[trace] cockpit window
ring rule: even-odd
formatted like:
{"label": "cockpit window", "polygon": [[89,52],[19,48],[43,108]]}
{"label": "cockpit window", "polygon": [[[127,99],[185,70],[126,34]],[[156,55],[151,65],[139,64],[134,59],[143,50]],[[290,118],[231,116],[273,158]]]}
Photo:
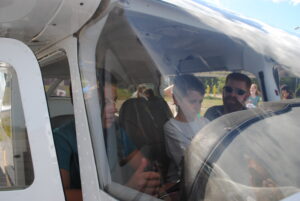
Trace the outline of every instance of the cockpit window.
{"label": "cockpit window", "polygon": [[[100,121],[102,122],[104,139],[112,181],[153,196],[153,193],[148,188],[142,189],[132,182],[136,171],[143,166],[143,171],[155,175],[152,183],[157,184],[158,173],[160,185],[169,184],[175,184],[180,181],[183,155],[185,150],[197,132],[210,122],[204,115],[206,110],[213,105],[222,105],[222,93],[225,82],[225,77],[232,72],[226,66],[226,58],[230,60],[233,55],[225,50],[234,43],[231,39],[219,34],[214,33],[210,35],[208,30],[202,30],[190,25],[184,25],[177,22],[126,10],[120,16],[120,9],[115,9],[110,14],[100,36],[97,46],[97,66],[95,73],[98,86],[98,93],[101,111]],[[91,102],[93,95],[89,95],[93,88],[88,80],[84,80],[84,90],[90,88],[86,93],[86,102]],[[238,55],[231,66],[241,73],[241,53],[232,52]],[[249,89],[234,89],[233,93],[242,91],[245,99]],[[203,43],[207,37],[211,37],[212,44]],[[240,43],[235,43],[237,49],[241,48]],[[136,164],[132,164],[132,161],[140,161]],[[221,72],[215,72],[215,70],[224,70]]]}
{"label": "cockpit window", "polygon": [[7,64],[3,67],[0,67],[0,130],[1,128],[0,137],[0,151],[1,155],[0,160],[0,191],[24,189],[30,186],[34,180],[34,173],[28,136],[20,94],[17,74],[11,65]]}
{"label": "cockpit window", "polygon": [[68,79],[50,78],[44,78],[44,84],[45,90],[47,95],[51,97],[66,97],[70,98],[70,80]]}
{"label": "cockpit window", "polygon": [[[280,200],[293,194],[300,191],[300,177],[296,175],[300,162],[297,155],[300,141],[298,141],[298,127],[296,122],[299,115],[299,107],[292,107],[290,110],[286,108],[282,111],[273,114],[262,119],[256,118],[255,123],[251,123],[245,128],[237,128],[228,135],[218,147],[217,155],[220,155],[217,160],[211,163],[212,170],[209,175],[205,187],[205,199],[217,200],[216,198],[222,196],[224,200],[232,200],[236,197],[240,197],[243,200],[251,199],[256,200],[266,200],[272,198],[272,200]],[[288,128],[281,125],[289,125]],[[212,154],[211,158],[215,158]],[[284,170],[288,167],[288,171]],[[289,131],[287,134],[287,128]]]}
{"label": "cockpit window", "polygon": [[300,96],[300,80],[292,71],[287,68],[283,66],[279,66],[279,64],[276,68],[278,73],[279,79],[279,84],[280,96],[282,100],[289,99],[299,98]]}
{"label": "cockpit window", "polygon": [[[96,65],[90,69],[81,65],[82,83],[90,129],[96,158],[107,157],[107,164],[97,162],[98,171],[109,170],[106,175],[111,182],[102,181],[106,191],[121,200],[128,196],[128,200],[147,194],[153,196],[160,197],[158,190],[149,187],[150,183],[155,187],[167,185],[174,186],[182,179],[182,170],[185,153],[195,136],[203,129],[217,119],[231,113],[259,109],[263,95],[259,92],[263,86],[264,94],[271,100],[279,100],[278,88],[274,76],[271,72],[275,62],[266,55],[264,45],[245,36],[239,36],[238,31],[233,31],[237,28],[244,29],[238,26],[231,30],[220,30],[210,17],[206,20],[200,20],[204,10],[199,9],[199,13],[190,13],[175,7],[168,7],[171,12],[161,16],[155,12],[143,13],[129,7],[120,6],[115,8],[108,14],[96,46]],[[263,131],[268,128],[261,125],[261,130],[252,136],[247,136],[258,138],[269,137],[263,135]],[[243,185],[250,185],[246,182],[249,171],[245,171],[244,175],[238,178]],[[240,157],[246,160],[251,160],[252,149]],[[249,101],[251,84],[256,84],[252,99]],[[131,190],[117,191],[121,183],[122,188]],[[176,9],[176,15],[172,15],[172,9]],[[142,173],[148,176],[136,178]],[[242,140],[248,143],[254,140]],[[229,170],[234,170],[234,166],[230,166]]]}

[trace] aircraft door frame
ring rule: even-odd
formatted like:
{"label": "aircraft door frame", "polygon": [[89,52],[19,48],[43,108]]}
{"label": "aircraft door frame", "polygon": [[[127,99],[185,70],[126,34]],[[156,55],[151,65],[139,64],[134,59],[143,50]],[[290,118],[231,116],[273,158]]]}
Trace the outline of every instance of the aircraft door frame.
{"label": "aircraft door frame", "polygon": [[1,189],[0,194],[1,199],[8,201],[38,200],[51,201],[63,201],[65,200],[59,171],[49,118],[42,78],[39,65],[32,51],[23,43],[14,39],[0,38],[0,42],[1,46],[0,51],[0,61],[9,64],[14,70],[16,74],[21,101],[24,113],[24,117],[28,138],[28,142],[30,147],[34,176],[32,184],[23,189]]}
{"label": "aircraft door frame", "polygon": [[62,51],[64,52],[69,64],[71,83],[72,87],[73,101],[74,112],[76,132],[78,151],[79,160],[80,168],[80,172],[82,191],[84,201],[112,200],[115,200],[109,195],[103,191],[100,185],[102,183],[98,179],[98,174],[95,161],[94,154],[87,116],[82,85],[80,73],[79,68],[79,62],[83,62],[78,59],[78,41],[76,37],[71,36],[56,44],[44,51],[38,53],[38,58],[44,58],[58,51]]}

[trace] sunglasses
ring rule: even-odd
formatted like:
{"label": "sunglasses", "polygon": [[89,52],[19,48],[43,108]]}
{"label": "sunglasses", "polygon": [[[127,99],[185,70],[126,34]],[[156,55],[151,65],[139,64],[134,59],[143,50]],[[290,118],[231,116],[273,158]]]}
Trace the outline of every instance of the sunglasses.
{"label": "sunglasses", "polygon": [[246,92],[247,91],[237,88],[233,88],[229,86],[226,86],[222,89],[225,90],[226,93],[230,93],[230,94],[234,92],[236,94],[240,96],[244,95]]}

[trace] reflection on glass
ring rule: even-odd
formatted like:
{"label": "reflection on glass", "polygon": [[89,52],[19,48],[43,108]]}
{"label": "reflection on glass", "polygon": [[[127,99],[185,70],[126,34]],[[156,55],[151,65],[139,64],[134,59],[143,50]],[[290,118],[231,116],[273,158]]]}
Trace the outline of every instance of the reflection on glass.
{"label": "reflection on glass", "polygon": [[[249,23],[238,24],[227,16],[220,19],[215,9],[210,11],[206,17],[203,6],[192,8],[190,4],[183,2],[193,12],[189,13],[182,9],[175,10],[184,18],[172,18],[167,15],[163,16],[147,14],[119,7],[111,10],[105,23],[97,44],[95,68],[88,69],[84,66],[81,67],[83,91],[84,91],[88,118],[94,145],[96,158],[108,157],[109,167],[113,181],[156,196],[155,191],[150,192],[132,185],[127,185],[138,168],[142,173],[151,172],[159,173],[162,187],[169,184],[168,175],[172,158],[168,155],[164,126],[169,119],[177,116],[181,111],[189,120],[195,118],[201,119],[204,112],[200,108],[203,99],[202,107],[206,109],[215,105],[222,105],[222,96],[227,90],[227,94],[244,95],[245,102],[249,91],[238,87],[224,88],[226,75],[231,71],[255,73],[251,80],[261,71],[268,73],[269,64],[276,61],[278,55],[272,51],[274,58],[266,56],[265,48],[266,44],[261,34],[256,38],[251,34],[256,34],[256,31],[268,31],[267,27],[260,27],[255,25],[255,30],[248,28]],[[178,102],[174,101],[174,77],[186,74],[194,76],[202,81],[207,95],[203,97],[197,94],[197,108],[191,110],[188,104],[181,104],[180,109]],[[236,166],[246,169],[248,174],[237,178],[245,185],[250,185],[248,166],[259,166],[252,159],[249,151],[242,155],[231,155],[245,161],[247,165],[236,164]],[[268,79],[267,90],[271,100],[279,98],[274,92],[275,81],[272,76],[265,75]],[[110,73],[117,81],[113,84],[97,73],[103,69]],[[138,167],[130,166],[128,156],[131,160],[131,154],[138,152],[141,158],[137,159]],[[191,136],[186,146],[179,147],[184,151],[197,132],[184,131],[183,137]],[[108,84],[113,85],[113,90],[105,91]],[[291,64],[291,60],[280,57],[280,60]],[[98,138],[101,132],[103,133],[104,143]],[[104,144],[106,148],[106,154],[100,151]],[[98,163],[99,171],[104,169],[104,165]],[[248,30],[247,34],[241,34],[241,30]],[[114,171],[112,167],[118,167],[119,171]],[[263,80],[256,80],[259,86]],[[180,129],[171,131],[177,134]],[[271,175],[268,170],[263,174]],[[263,185],[260,180],[256,185]],[[148,94],[150,88],[153,92]],[[182,165],[180,158],[178,164]],[[219,19],[213,24],[214,19]],[[293,52],[293,57],[297,53]],[[198,9],[199,13],[194,11]],[[114,144],[114,148],[110,145]]]}
{"label": "reflection on glass", "polygon": [[31,184],[33,180],[33,170],[30,152],[24,119],[22,106],[18,90],[15,88],[18,87],[15,72],[11,67],[0,67],[0,95],[1,101],[0,109],[1,107],[0,116],[0,186],[0,190],[10,188],[14,189],[25,188]]}
{"label": "reflection on glass", "polygon": [[[273,116],[262,120],[255,123],[243,130],[241,130],[239,134],[224,151],[219,159],[214,165],[214,173],[210,175],[207,186],[207,197],[213,196],[209,190],[213,185],[217,185],[224,192],[231,188],[232,194],[223,195],[227,197],[235,195],[244,196],[249,196],[256,200],[267,200],[271,198],[274,200],[280,200],[293,194],[300,191],[300,178],[297,173],[299,168],[300,161],[298,156],[300,139],[298,137],[299,130],[297,124],[297,120],[299,117],[299,107],[295,107],[289,112],[285,114]],[[227,183],[227,187],[223,185]],[[286,132],[287,128],[289,132]]]}

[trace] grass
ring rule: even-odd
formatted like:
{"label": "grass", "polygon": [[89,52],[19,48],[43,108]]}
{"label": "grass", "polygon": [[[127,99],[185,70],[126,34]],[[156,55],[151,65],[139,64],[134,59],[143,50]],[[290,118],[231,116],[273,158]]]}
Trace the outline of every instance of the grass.
{"label": "grass", "polygon": [[0,141],[1,141],[7,138],[7,137],[11,138],[12,137],[12,133],[11,124],[10,117],[4,117],[6,118],[2,118],[0,121],[0,127],[1,125],[0,132],[1,130],[0,137]]}
{"label": "grass", "polygon": [[123,100],[128,99],[132,96],[132,92],[131,94],[127,89],[118,88],[117,90],[118,98],[119,100]]}

